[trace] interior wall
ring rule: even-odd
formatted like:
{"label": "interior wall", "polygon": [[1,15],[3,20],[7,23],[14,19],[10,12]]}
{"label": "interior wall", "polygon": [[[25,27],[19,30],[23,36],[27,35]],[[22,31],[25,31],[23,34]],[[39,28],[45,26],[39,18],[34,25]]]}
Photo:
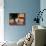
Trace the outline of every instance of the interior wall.
{"label": "interior wall", "polygon": [[3,0],[0,0],[0,42],[3,42],[4,40],[4,10],[3,5],[4,7],[3,3],[4,4]]}
{"label": "interior wall", "polygon": [[[37,24],[32,20],[37,16],[36,13],[37,12],[40,10],[40,0],[4,0],[4,37],[6,42],[6,40],[9,41],[13,41],[17,42],[20,38],[24,37],[30,30],[30,33],[32,29],[32,25],[33,25]],[[26,15],[25,20],[26,24],[24,26],[20,26],[18,25],[19,26],[14,25],[16,26],[10,26],[9,23],[9,13],[23,13],[24,12],[26,14],[25,17]]]}
{"label": "interior wall", "polygon": [[[43,12],[42,18],[43,16],[43,21],[44,22],[40,21],[40,25],[42,25],[46,27],[46,10]],[[41,11],[44,9],[46,9],[46,4],[46,0],[41,0],[40,3],[40,7]]]}

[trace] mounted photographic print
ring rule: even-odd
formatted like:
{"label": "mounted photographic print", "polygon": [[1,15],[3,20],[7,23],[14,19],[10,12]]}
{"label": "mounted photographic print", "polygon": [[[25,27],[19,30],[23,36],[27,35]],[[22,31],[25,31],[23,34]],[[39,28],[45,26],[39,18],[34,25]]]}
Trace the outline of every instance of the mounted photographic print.
{"label": "mounted photographic print", "polygon": [[9,24],[12,25],[25,25],[25,13],[9,13]]}

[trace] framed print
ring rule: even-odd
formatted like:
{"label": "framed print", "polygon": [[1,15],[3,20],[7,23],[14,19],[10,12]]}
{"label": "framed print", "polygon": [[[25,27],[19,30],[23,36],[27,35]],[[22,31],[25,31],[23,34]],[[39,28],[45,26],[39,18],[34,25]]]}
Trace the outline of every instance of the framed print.
{"label": "framed print", "polygon": [[12,25],[25,25],[25,13],[9,13],[9,24]]}

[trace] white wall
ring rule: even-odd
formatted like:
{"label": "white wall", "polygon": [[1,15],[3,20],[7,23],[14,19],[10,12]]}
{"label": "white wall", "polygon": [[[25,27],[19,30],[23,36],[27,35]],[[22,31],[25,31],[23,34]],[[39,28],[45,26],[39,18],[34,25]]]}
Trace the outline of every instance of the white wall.
{"label": "white wall", "polygon": [[4,10],[3,6],[4,6],[3,0],[0,0],[0,42],[3,42],[4,40]]}
{"label": "white wall", "polygon": [[[46,9],[46,0],[40,0],[40,7],[41,11],[44,9]],[[44,11],[42,17],[43,17],[43,21],[44,22],[40,21],[40,24],[46,27],[46,11]]]}

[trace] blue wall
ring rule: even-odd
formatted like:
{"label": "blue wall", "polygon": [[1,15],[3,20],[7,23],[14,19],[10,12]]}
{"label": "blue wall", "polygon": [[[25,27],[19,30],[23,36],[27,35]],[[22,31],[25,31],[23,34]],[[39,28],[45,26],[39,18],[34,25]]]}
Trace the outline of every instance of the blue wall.
{"label": "blue wall", "polygon": [[[33,22],[34,17],[38,16],[34,13],[37,11],[39,11],[40,7],[40,0],[4,0],[4,30],[5,40],[10,41],[17,41],[21,38],[25,36],[30,30],[31,32],[32,25],[36,24],[37,23]],[[23,26],[10,26],[8,20],[9,22],[9,13],[11,13],[11,12],[15,13],[19,12],[20,14],[21,12],[24,13],[22,12],[26,13],[26,24]]]}

